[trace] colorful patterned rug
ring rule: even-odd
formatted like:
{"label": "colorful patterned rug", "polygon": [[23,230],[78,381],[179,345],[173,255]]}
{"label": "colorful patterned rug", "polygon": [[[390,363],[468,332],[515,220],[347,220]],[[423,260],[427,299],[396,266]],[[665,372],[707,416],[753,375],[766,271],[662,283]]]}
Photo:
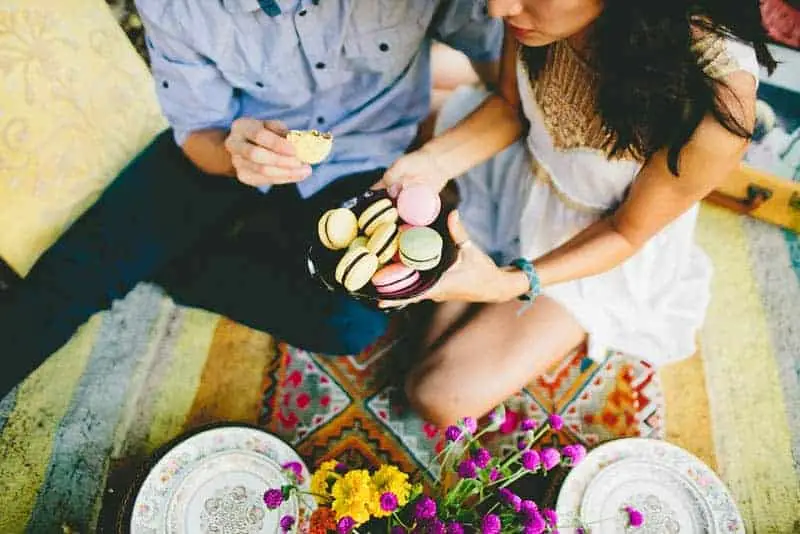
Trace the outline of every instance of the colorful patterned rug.
{"label": "colorful patterned rug", "polygon": [[[409,470],[423,468],[440,443],[439,433],[396,402],[390,386],[398,380],[393,362],[404,355],[391,344],[401,331],[361,355],[333,360],[277,343],[268,336],[206,312],[176,307],[157,287],[142,285],[107,313],[94,317],[71,342],[0,405],[0,534],[67,532],[112,532],[128,488],[158,450],[189,432],[215,423],[236,422],[260,426],[292,443],[311,465],[331,456],[356,466],[392,461]],[[800,333],[800,245],[797,236],[708,207],[702,213],[698,238],[715,263],[714,297],[702,339],[702,352],[691,359],[656,372],[640,361],[613,353],[604,365],[593,364],[579,350],[508,402],[511,416],[505,431],[513,437],[514,425],[524,414],[541,419],[551,412],[561,413],[568,423],[561,433],[546,436],[544,441],[562,443],[580,441],[590,445],[620,436],[662,437],[693,452],[717,470],[734,495],[751,532],[800,532]]]}

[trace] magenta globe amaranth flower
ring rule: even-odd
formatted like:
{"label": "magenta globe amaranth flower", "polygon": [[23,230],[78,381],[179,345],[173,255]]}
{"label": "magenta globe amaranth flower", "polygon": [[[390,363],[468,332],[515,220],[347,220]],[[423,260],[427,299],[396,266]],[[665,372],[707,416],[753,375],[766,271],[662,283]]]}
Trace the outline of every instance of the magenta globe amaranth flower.
{"label": "magenta globe amaranth flower", "polygon": [[458,441],[462,436],[462,431],[459,427],[451,425],[452,426],[448,426],[445,432],[445,437],[448,441],[453,442]]}
{"label": "magenta globe amaranth flower", "polygon": [[560,415],[556,414],[552,414],[548,416],[548,421],[550,425],[554,430],[558,431],[562,429],[564,425],[563,419]]}
{"label": "magenta globe amaranth flower", "polygon": [[391,492],[384,492],[380,497],[380,505],[382,510],[388,512],[392,512],[396,510],[399,504],[397,496]]}
{"label": "magenta globe amaranth flower", "polygon": [[407,529],[402,526],[397,526],[391,527],[390,534],[407,534]]}
{"label": "magenta globe amaranth flower", "polygon": [[534,420],[530,418],[525,418],[520,424],[520,430],[524,431],[525,432],[533,430],[539,425]]}
{"label": "magenta globe amaranth flower", "polygon": [[531,516],[539,512],[538,505],[534,501],[525,499],[521,503],[520,512],[526,516]]}
{"label": "magenta globe amaranth flower", "polygon": [[546,522],[542,515],[537,511],[532,514],[528,515],[524,518],[523,523],[525,530],[523,531],[533,534],[541,534],[546,530],[547,526]]}
{"label": "magenta globe amaranth flower", "polygon": [[278,489],[271,489],[266,491],[263,497],[263,500],[268,509],[274,510],[280,507],[283,501],[283,494],[282,490]]}
{"label": "magenta globe amaranth flower", "polygon": [[464,534],[465,531],[463,526],[457,522],[452,521],[446,524],[446,534]]}
{"label": "magenta globe amaranth flower", "polygon": [[568,445],[562,449],[562,456],[566,459],[569,466],[574,466],[578,464],[585,458],[586,454],[586,448],[579,444],[575,444],[573,445]]}
{"label": "magenta globe amaranth flower", "polygon": [[291,461],[284,464],[282,466],[283,469],[293,474],[298,480],[302,480],[303,467],[300,463],[295,461]]}
{"label": "magenta globe amaranth flower", "polygon": [[529,450],[522,453],[521,458],[521,462],[524,468],[530,471],[534,471],[538,468],[542,461],[539,454],[535,451]]}
{"label": "magenta globe amaranth flower", "polygon": [[492,458],[491,454],[488,450],[484,448],[480,448],[473,454],[473,459],[478,468],[484,469],[488,466]]}
{"label": "magenta globe amaranth flower", "polygon": [[348,516],[344,516],[338,521],[337,526],[337,534],[348,534],[354,529],[356,525],[356,521],[352,517]]}
{"label": "magenta globe amaranth flower", "polygon": [[555,510],[550,509],[546,509],[541,512],[547,524],[553,527],[557,525],[558,521],[558,516]]}
{"label": "magenta globe amaranth flower", "polygon": [[467,432],[471,434],[475,434],[477,430],[477,420],[473,417],[465,417],[461,422],[464,428]]}
{"label": "magenta globe amaranth flower", "polygon": [[628,516],[628,523],[630,527],[634,528],[638,528],[642,526],[644,522],[644,516],[640,511],[633,507],[627,505],[624,509]]}
{"label": "magenta globe amaranth flower", "polygon": [[461,478],[475,478],[477,475],[477,467],[475,462],[470,459],[462,461],[458,468],[458,473]]}
{"label": "magenta globe amaranth flower", "polygon": [[557,449],[548,447],[542,450],[540,454],[542,463],[545,469],[549,471],[560,463],[561,459],[561,455]]}
{"label": "magenta globe amaranth flower", "polygon": [[482,519],[481,524],[481,534],[500,534],[502,526],[501,522],[500,517],[494,514],[489,513],[485,515]]}
{"label": "magenta globe amaranth flower", "polygon": [[439,519],[435,519],[428,524],[425,532],[428,534],[446,534],[446,530],[445,523]]}
{"label": "magenta globe amaranth flower", "polygon": [[489,478],[490,482],[494,482],[500,479],[501,477],[501,473],[498,469],[494,468],[490,471],[489,476]]}
{"label": "magenta globe amaranth flower", "polygon": [[415,507],[414,514],[415,519],[420,520],[429,520],[435,518],[437,511],[437,506],[435,501],[427,496],[423,496],[417,503]]}
{"label": "magenta globe amaranth flower", "polygon": [[284,515],[280,520],[280,526],[283,532],[287,532],[291,529],[295,522],[295,518],[290,515]]}

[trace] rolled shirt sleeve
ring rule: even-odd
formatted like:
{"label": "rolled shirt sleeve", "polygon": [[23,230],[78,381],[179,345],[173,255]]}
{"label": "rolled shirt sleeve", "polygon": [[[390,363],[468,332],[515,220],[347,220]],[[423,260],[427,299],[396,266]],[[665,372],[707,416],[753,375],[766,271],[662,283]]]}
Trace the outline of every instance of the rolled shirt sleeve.
{"label": "rolled shirt sleeve", "polygon": [[503,25],[501,20],[490,17],[487,10],[486,1],[464,0],[446,0],[440,4],[432,25],[433,37],[438,40],[462,52],[474,61],[483,62],[498,61],[502,53]]}
{"label": "rolled shirt sleeve", "polygon": [[151,68],[162,111],[174,130],[175,141],[181,146],[193,131],[215,128],[228,129],[239,113],[239,102],[234,89],[212,62],[192,48],[191,41],[178,20],[170,16],[169,9],[162,0],[137,0],[136,4],[145,27],[145,36],[151,61]]}

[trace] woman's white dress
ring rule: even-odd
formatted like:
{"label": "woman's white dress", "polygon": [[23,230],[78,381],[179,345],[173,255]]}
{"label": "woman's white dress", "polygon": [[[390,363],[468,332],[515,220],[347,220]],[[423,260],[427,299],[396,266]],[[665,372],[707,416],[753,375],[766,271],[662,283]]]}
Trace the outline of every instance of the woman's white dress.
{"label": "woman's white dress", "polygon": [[[531,123],[527,137],[458,179],[462,217],[474,241],[503,265],[520,256],[534,259],[564,243],[619,204],[644,163],[631,154],[611,160],[603,148],[604,129],[594,110],[593,70],[564,41],[551,45],[547,62],[534,83],[521,60],[517,63],[518,86],[525,115]],[[696,205],[653,238],[633,257],[606,273],[547,287],[543,293],[566,308],[588,333],[589,356],[597,361],[605,358],[609,351],[620,351],[659,365],[690,356],[695,352],[695,341],[708,304],[712,268],[705,254],[694,243],[693,236],[698,210]],[[710,75],[720,77],[741,69],[758,77],[759,68],[752,48],[738,42],[710,37],[698,43],[702,66]],[[438,126],[440,131],[454,124],[485,99],[486,93],[467,87],[454,94],[442,111]]]}

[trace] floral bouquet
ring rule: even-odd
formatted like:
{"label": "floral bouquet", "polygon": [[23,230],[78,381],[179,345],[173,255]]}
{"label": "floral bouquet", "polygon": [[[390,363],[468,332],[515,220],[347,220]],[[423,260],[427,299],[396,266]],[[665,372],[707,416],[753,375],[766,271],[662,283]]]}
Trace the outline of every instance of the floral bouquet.
{"label": "floral bouquet", "polygon": [[[578,534],[590,533],[589,525],[559,525],[559,518],[554,510],[539,507],[534,501],[521,498],[508,487],[525,476],[547,473],[559,465],[571,467],[576,465],[587,455],[583,445],[568,445],[559,450],[550,446],[537,450],[533,447],[549,427],[557,431],[564,425],[560,416],[551,414],[546,425],[539,429],[533,420],[524,420],[520,427],[525,434],[514,451],[502,457],[494,456],[479,443],[485,433],[498,431],[506,414],[502,406],[489,416],[489,424],[479,432],[475,418],[465,418],[458,425],[448,427],[445,433],[446,445],[434,461],[441,461],[440,479],[429,492],[424,492],[422,484],[410,482],[409,475],[390,465],[383,465],[373,473],[363,469],[351,470],[333,460],[324,462],[312,476],[309,493],[298,489],[301,466],[284,465],[290,479],[297,483],[266,491],[263,499],[268,508],[276,509],[295,493],[315,498],[319,507],[312,514],[308,527],[310,534],[365,532],[455,534],[478,532],[485,534],[516,533],[531,534],[558,533],[558,526],[574,528]],[[619,511],[626,514],[628,525],[635,528],[643,524],[643,515],[631,507]],[[285,533],[297,528],[293,516],[284,516],[279,524]]]}

